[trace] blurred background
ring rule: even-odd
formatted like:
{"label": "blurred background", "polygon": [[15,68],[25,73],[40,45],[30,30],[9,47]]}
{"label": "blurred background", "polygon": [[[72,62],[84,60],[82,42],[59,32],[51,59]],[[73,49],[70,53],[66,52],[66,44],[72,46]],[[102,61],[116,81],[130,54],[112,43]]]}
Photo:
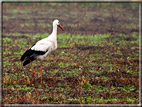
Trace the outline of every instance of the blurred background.
{"label": "blurred background", "polygon": [[[72,34],[89,35],[102,34],[109,33],[113,34],[120,33],[128,34],[134,32],[138,32],[139,21],[139,4],[137,3],[3,3],[3,8],[2,12],[3,16],[2,20],[3,22],[3,33],[15,33],[13,32],[22,33],[30,33],[35,34],[40,32],[41,33],[51,33],[52,31],[52,23],[54,19],[58,19],[68,35],[68,33]],[[59,30],[57,31],[60,33],[63,31]]]}

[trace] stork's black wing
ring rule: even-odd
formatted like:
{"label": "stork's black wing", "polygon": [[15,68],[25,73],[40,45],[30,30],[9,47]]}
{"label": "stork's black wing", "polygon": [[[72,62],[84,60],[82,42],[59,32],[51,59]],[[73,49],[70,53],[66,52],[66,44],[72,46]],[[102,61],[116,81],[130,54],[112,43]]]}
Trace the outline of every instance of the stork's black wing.
{"label": "stork's black wing", "polygon": [[41,55],[43,55],[48,51],[44,52],[46,51],[42,51],[32,50],[31,48],[25,52],[22,56],[20,60],[23,61],[24,59],[27,60],[23,63],[23,67],[24,66],[30,63],[30,59],[32,61],[36,59],[36,56]]}

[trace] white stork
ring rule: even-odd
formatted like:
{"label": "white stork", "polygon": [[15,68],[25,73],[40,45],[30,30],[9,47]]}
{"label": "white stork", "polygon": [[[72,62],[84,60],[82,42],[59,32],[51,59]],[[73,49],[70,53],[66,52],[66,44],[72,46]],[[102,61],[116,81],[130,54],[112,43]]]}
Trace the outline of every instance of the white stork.
{"label": "white stork", "polygon": [[33,71],[32,77],[34,76],[35,72],[34,67],[33,69],[32,61],[36,60],[36,59],[41,61],[40,69],[41,75],[41,84],[42,82],[42,62],[45,58],[46,56],[50,54],[50,53],[56,49],[57,49],[57,26],[59,27],[64,31],[63,27],[60,25],[58,20],[54,20],[53,23],[53,30],[50,36],[48,36],[48,37],[41,40],[36,43],[29,49],[23,54],[20,60],[22,61],[25,60],[23,64],[23,66],[27,65],[27,64],[31,63],[31,64]]}

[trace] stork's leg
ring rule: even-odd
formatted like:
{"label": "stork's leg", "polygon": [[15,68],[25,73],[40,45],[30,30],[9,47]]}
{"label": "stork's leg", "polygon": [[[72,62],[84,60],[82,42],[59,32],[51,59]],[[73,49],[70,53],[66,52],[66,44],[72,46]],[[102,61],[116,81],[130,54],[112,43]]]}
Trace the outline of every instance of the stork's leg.
{"label": "stork's leg", "polygon": [[32,78],[34,76],[35,72],[34,67],[33,67],[31,59],[29,58],[33,71]]}
{"label": "stork's leg", "polygon": [[42,60],[41,62],[40,70],[41,72],[41,85],[42,83]]}

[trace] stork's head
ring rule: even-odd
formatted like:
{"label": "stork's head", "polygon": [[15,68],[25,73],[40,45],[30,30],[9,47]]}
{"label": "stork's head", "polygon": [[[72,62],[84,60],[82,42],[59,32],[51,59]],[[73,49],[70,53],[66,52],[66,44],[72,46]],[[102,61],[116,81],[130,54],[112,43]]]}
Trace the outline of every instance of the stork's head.
{"label": "stork's head", "polygon": [[53,22],[53,26],[58,26],[59,27],[64,31],[63,27],[60,25],[59,20],[54,20]]}

